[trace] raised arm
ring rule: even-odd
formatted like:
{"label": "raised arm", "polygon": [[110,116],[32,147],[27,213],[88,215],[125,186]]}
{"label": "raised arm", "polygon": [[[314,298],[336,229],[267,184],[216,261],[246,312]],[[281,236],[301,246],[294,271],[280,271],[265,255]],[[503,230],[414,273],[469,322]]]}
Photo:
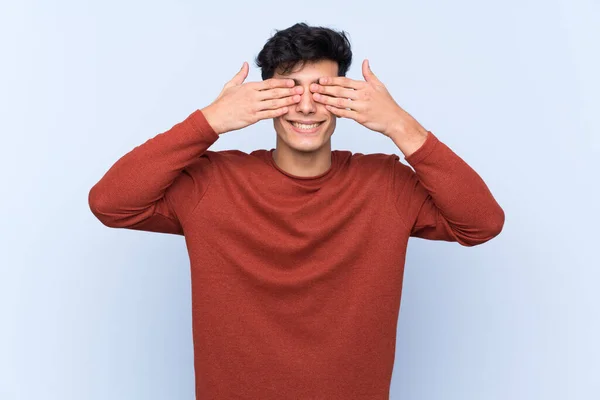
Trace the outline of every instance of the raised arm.
{"label": "raised arm", "polygon": [[365,58],[362,65],[363,82],[343,77],[324,77],[310,87],[315,100],[323,104],[333,115],[352,119],[364,126],[391,138],[405,156],[406,161],[415,168],[415,172],[400,162],[397,155],[393,165],[393,193],[397,210],[405,222],[411,229],[411,236],[437,240],[456,241],[465,246],[472,246],[489,240],[501,232],[504,221],[504,213],[479,175],[405,110],[397,104],[385,86],[373,72]]}
{"label": "raised arm", "polygon": [[225,86],[215,101],[201,110],[196,110],[180,123],[148,140],[120,158],[90,190],[88,200],[92,212],[105,226],[177,234],[183,234],[183,224],[202,198],[212,180],[212,166],[206,150],[224,133],[242,128],[263,119],[272,118],[285,114],[288,106],[299,101],[298,90],[291,79],[271,79],[260,82],[243,83],[248,74],[249,66],[245,61],[241,70]]}

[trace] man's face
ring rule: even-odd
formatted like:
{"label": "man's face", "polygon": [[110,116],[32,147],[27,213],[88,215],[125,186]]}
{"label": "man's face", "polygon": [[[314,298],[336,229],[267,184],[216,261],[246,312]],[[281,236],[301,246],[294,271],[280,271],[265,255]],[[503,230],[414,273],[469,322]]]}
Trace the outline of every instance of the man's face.
{"label": "man's face", "polygon": [[272,78],[283,78],[294,79],[297,85],[301,86],[305,89],[301,95],[301,101],[288,107],[289,111],[284,115],[273,119],[278,138],[278,146],[284,146],[299,152],[314,152],[328,144],[336,125],[336,117],[326,109],[323,104],[315,102],[309,86],[313,83],[318,83],[318,78],[326,76],[338,76],[338,63],[329,60],[304,63],[301,68],[297,67],[287,75],[280,75],[277,71]]}

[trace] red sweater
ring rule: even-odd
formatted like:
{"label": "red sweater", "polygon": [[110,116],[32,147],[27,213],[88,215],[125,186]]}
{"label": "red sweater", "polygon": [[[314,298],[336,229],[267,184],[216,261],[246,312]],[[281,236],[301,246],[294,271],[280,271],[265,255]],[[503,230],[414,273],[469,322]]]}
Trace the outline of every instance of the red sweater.
{"label": "red sweater", "polygon": [[106,226],[184,235],[191,266],[193,339],[197,400],[261,399],[388,400],[395,353],[395,341],[408,236],[457,242],[465,246],[481,244],[501,233],[505,215],[480,176],[430,131],[424,145],[405,159],[415,170],[402,163],[397,155],[353,153],[334,149],[330,170],[316,177],[296,177],[278,168],[272,159],[272,150],[256,150],[248,154],[237,150],[211,151],[207,149],[219,138],[198,109],[180,123],[141,144],[119,159],[89,192],[89,205],[94,215]]}

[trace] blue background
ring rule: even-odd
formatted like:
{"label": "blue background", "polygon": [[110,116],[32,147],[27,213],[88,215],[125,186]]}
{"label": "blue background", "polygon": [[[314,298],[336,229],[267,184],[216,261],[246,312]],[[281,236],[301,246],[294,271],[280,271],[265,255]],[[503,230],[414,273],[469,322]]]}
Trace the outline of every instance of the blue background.
{"label": "blue background", "polygon": [[[0,399],[194,399],[189,261],[183,237],[105,228],[91,213],[86,200],[90,189],[120,156],[211,102],[246,60],[252,65],[248,81],[261,80],[253,59],[270,35],[299,21],[349,31],[355,58],[348,77],[361,80],[360,65],[365,57],[400,105],[449,146],[481,175],[507,214],[503,232],[490,242],[474,248],[413,238],[409,244],[390,399],[475,400],[600,399],[600,353],[598,232],[599,170],[600,6],[596,1],[438,1],[299,2],[91,1],[4,1],[0,6],[0,125],[2,235],[0,257]],[[401,153],[391,140],[348,120],[340,120],[331,147],[365,153]],[[276,142],[271,120],[263,122],[222,136],[212,150],[272,148]]]}

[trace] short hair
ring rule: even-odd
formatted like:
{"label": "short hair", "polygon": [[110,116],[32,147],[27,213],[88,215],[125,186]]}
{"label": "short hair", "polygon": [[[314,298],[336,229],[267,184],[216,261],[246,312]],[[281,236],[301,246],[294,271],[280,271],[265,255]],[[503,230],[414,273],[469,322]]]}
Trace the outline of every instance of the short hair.
{"label": "short hair", "polygon": [[339,32],[325,27],[310,26],[305,23],[298,23],[286,29],[277,31],[266,43],[256,58],[255,63],[261,70],[261,75],[263,80],[272,78],[277,70],[281,69],[283,74],[289,73],[296,65],[314,61],[329,60],[337,62],[338,66],[338,76],[345,76],[352,62],[352,56],[351,45],[346,32],[342,31]]}

